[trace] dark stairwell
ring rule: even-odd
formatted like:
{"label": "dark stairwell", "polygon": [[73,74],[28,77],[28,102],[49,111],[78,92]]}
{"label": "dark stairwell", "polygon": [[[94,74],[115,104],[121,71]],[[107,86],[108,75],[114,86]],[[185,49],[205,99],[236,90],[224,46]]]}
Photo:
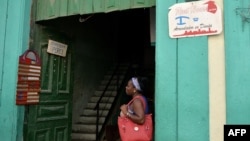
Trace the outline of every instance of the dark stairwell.
{"label": "dark stairwell", "polygon": [[112,119],[110,118],[114,118],[113,112],[115,107],[119,106],[119,100],[118,100],[124,88],[128,78],[130,70],[130,65],[125,63],[126,64],[119,64],[111,68],[106,74],[103,78],[103,80],[101,81],[99,86],[89,100],[87,105],[85,109],[82,111],[78,121],[77,122],[72,124],[72,141],[101,141],[107,139],[105,132],[106,127]]}

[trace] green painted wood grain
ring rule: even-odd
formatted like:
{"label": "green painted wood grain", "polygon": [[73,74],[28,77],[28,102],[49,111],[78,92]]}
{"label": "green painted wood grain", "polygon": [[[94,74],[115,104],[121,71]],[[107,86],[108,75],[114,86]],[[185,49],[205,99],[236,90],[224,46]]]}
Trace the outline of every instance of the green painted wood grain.
{"label": "green painted wood grain", "polygon": [[177,40],[169,38],[168,22],[167,18],[168,12],[168,7],[177,2],[174,0],[157,0],[156,3],[156,55],[155,86],[155,140],[158,141],[168,140],[171,141],[177,141],[178,137],[177,136],[177,106],[177,65]]}
{"label": "green painted wood grain", "polygon": [[34,0],[37,4],[37,10],[36,21],[46,20],[61,17],[81,14],[79,15],[98,13],[105,13],[115,11],[130,9],[137,8],[151,7],[156,5],[155,4],[156,0],[53,0],[55,1],[47,0]]}
{"label": "green painted wood grain", "polygon": [[2,94],[2,88],[3,78],[2,80],[3,76],[3,70],[4,56],[5,40],[5,35],[6,31],[5,30],[6,26],[7,10],[7,1],[0,1],[0,5],[3,7],[0,9],[0,19],[3,19],[1,20],[0,21],[0,105],[1,107],[1,103],[2,99],[1,100]]}
{"label": "green painted wood grain", "polygon": [[[1,59],[2,64],[1,66],[2,70],[0,72],[2,75],[3,82],[2,85],[2,90],[0,110],[0,123],[1,127],[0,130],[0,134],[1,140],[10,141],[22,141],[22,133],[24,113],[24,107],[15,105],[16,97],[17,70],[18,66],[18,58],[22,51],[23,50],[28,48],[29,26],[30,22],[29,21],[30,10],[31,4],[31,0],[22,0],[18,1],[12,0],[2,0],[0,3],[2,7],[1,10],[6,11],[1,15],[2,21],[0,24],[0,29],[5,32],[0,32],[1,54],[2,52]],[[6,16],[3,15],[8,15],[8,19]]]}
{"label": "green painted wood grain", "polygon": [[[247,21],[242,21],[242,16],[236,13],[238,7],[239,12],[244,8],[249,8],[250,1],[248,0],[240,0],[242,1],[234,0],[231,1],[224,1],[225,19],[224,26],[225,24],[225,41],[226,63],[226,121],[227,124],[250,124],[250,111],[249,113],[250,105],[250,62],[250,31],[250,23],[246,22]],[[250,17],[249,9],[244,13]]]}
{"label": "green painted wood grain", "polygon": [[[206,36],[202,37],[193,37],[177,39],[173,39],[169,38],[168,23],[167,14],[168,16],[168,8],[177,2],[174,0],[171,1],[159,0],[156,3],[157,14],[156,25],[156,100],[155,104],[156,108],[156,135],[155,139],[158,140],[184,141],[188,140],[197,141],[204,141],[209,140],[209,119],[208,76],[208,41]],[[185,1],[177,1],[181,3]]]}

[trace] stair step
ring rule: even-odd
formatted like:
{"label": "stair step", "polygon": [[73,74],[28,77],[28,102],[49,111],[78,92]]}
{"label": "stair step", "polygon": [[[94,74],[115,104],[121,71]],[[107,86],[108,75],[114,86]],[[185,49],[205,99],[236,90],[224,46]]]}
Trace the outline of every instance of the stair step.
{"label": "stair step", "polygon": [[[122,83],[123,78],[120,78],[118,83],[117,80],[111,80],[110,85],[116,85],[117,83],[120,84]],[[109,81],[108,79],[105,79],[101,81],[101,85],[107,85]]]}
{"label": "stair step", "polygon": [[[84,110],[81,116],[97,116],[97,111],[96,110],[88,109],[84,109]],[[100,109],[99,114],[101,117],[106,116],[107,116],[107,115],[109,111],[110,110],[101,110]]]}
{"label": "stair step", "polygon": [[[96,141],[96,126],[97,112],[94,108],[96,107],[96,104],[100,98],[103,93],[103,91],[108,83],[112,75],[115,70],[116,66],[113,66],[107,73],[104,77],[99,86],[96,90],[92,97],[89,100],[87,106],[82,112],[81,116],[79,118],[78,122],[73,124],[72,126],[71,141]],[[125,64],[121,64],[116,72],[119,75],[114,75],[113,79],[111,80],[110,84],[102,98],[101,102],[99,104],[99,110],[100,108],[99,115],[99,121],[98,130],[100,131],[105,121],[113,102],[114,102],[115,98],[117,95],[117,83],[120,87],[125,77],[125,75],[129,67],[129,64]],[[119,80],[119,82],[116,81]]]}
{"label": "stair step", "polygon": [[[101,102],[102,103],[112,103],[114,101],[114,97],[108,97],[104,96],[106,97],[102,97]],[[97,103],[100,98],[101,97],[96,96],[92,96],[94,97],[91,97],[90,102],[93,103]]]}
{"label": "stair step", "polygon": [[[71,141],[96,141],[94,140],[88,140],[76,139],[71,139]],[[104,140],[102,141],[106,141],[108,140]]]}
{"label": "stair step", "polygon": [[[73,124],[72,127],[72,133],[84,133],[82,134],[86,133],[90,133],[95,134],[96,132],[96,125],[94,124],[85,124],[75,123],[77,124]],[[103,125],[99,125],[98,128],[99,132],[101,130],[102,126]]]}
{"label": "stair step", "polygon": [[71,133],[71,139],[74,140],[90,141],[95,141],[96,139],[96,135],[95,134],[87,133]]}
{"label": "stair step", "polygon": [[[116,91],[117,90],[117,86],[115,85],[109,85],[106,90],[107,91]],[[97,89],[97,90],[102,91],[104,91],[106,87],[106,85],[100,85]]]}
{"label": "stair step", "polygon": [[[117,95],[117,91],[116,90],[114,91],[106,91],[105,94],[106,97],[115,97]],[[95,92],[94,96],[100,97],[102,95],[103,91],[98,91],[100,90],[96,91]]]}
{"label": "stair step", "polygon": [[[79,121],[81,124],[96,124],[96,121],[97,117],[82,116],[80,116]],[[103,124],[106,118],[104,117],[99,117],[99,124]]]}
{"label": "stair step", "polygon": [[[119,76],[115,75],[113,76],[112,81],[116,81],[119,77],[119,81],[120,80],[124,79],[126,72],[123,72],[119,74],[117,75]],[[106,80],[110,81],[109,80],[112,76],[112,74],[106,74],[103,79],[104,80],[108,81]]]}
{"label": "stair step", "polygon": [[[110,103],[100,103],[99,106],[100,109],[103,110],[107,110],[111,108],[112,104]],[[88,103],[86,109],[94,109],[95,108],[97,103]]]}

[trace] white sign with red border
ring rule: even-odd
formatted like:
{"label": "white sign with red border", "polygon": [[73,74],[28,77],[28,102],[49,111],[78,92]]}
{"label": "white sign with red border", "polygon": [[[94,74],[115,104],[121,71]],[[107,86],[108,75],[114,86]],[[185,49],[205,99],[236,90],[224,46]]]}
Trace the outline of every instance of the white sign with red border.
{"label": "white sign with red border", "polygon": [[222,31],[222,14],[221,10],[217,4],[212,0],[202,0],[200,1],[193,2],[179,3],[174,5],[169,8],[170,10],[168,14],[169,28],[169,35],[172,39],[173,38],[192,37],[197,36],[213,35],[220,34]]}

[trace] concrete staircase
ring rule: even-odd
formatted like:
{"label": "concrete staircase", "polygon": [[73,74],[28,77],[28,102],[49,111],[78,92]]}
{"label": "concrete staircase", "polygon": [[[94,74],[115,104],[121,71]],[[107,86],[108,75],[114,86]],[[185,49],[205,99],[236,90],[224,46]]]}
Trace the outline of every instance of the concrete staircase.
{"label": "concrete staircase", "polygon": [[[100,131],[104,125],[105,120],[107,120],[107,117],[109,113],[111,107],[117,95],[117,83],[119,88],[120,87],[125,78],[129,68],[129,64],[121,64],[117,69],[116,71],[114,67],[113,67],[107,73],[104,77],[100,84],[100,85],[92,96],[89,100],[87,106],[83,111],[77,123],[73,123],[72,128],[72,141],[96,141],[96,128],[97,110],[95,110],[96,105],[107,85],[108,85],[108,86],[104,95],[103,96],[99,105],[100,109],[99,107],[99,120],[98,129],[100,133]],[[108,84],[108,83],[115,70],[117,75],[114,76],[110,82],[109,86]],[[119,76],[119,83],[117,80]]]}

